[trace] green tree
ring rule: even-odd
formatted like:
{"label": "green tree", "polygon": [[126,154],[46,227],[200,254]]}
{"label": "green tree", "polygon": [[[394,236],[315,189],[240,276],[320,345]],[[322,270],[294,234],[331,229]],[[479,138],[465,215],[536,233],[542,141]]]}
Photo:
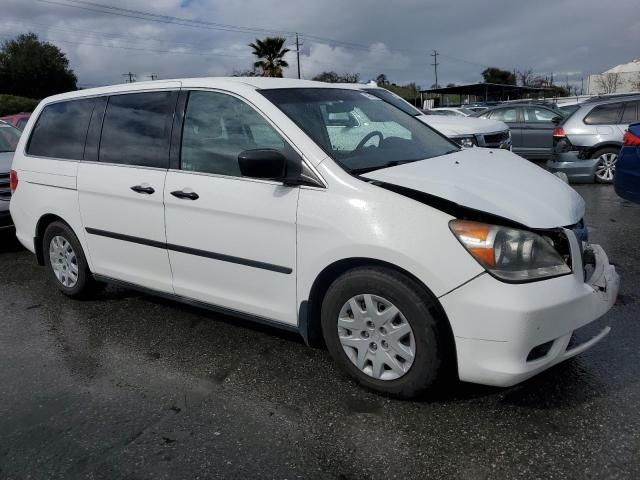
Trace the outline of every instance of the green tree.
{"label": "green tree", "polygon": [[77,89],[77,77],[69,67],[69,62],[64,53],[57,47],[49,43],[40,41],[35,33],[21,34],[15,39],[3,42],[0,48],[0,93],[40,99],[55,94]]}
{"label": "green tree", "polygon": [[382,73],[383,74],[379,74],[376,78],[375,81],[378,86],[384,86],[390,84],[386,75]]}
{"label": "green tree", "polygon": [[256,39],[255,43],[248,44],[253,49],[253,53],[259,60],[254,63],[254,68],[262,70],[262,76],[269,77],[283,77],[282,69],[290,65],[284,60],[284,56],[291,50],[287,48],[284,48],[285,38],[281,37],[268,37],[262,40]]}
{"label": "green tree", "polygon": [[510,85],[516,85],[516,76],[512,72],[495,67],[487,67],[482,73],[483,78],[485,83],[492,83]]}
{"label": "green tree", "polygon": [[320,81],[328,83],[359,83],[360,79],[360,73],[349,73],[339,74],[333,71],[329,71],[327,72],[323,72],[315,76],[312,80],[316,81]]}

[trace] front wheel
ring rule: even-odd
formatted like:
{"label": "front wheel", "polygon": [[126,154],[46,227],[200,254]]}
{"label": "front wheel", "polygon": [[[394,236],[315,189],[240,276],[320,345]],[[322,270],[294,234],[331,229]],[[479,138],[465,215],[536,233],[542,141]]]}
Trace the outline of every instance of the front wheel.
{"label": "front wheel", "polygon": [[323,335],[329,351],[341,367],[361,384],[373,390],[401,398],[413,398],[423,395],[435,382],[444,368],[448,339],[442,320],[434,316],[434,300],[424,292],[415,281],[393,270],[379,267],[366,267],[350,270],[334,281],[328,290],[323,301],[321,314]]}
{"label": "front wheel", "polygon": [[618,157],[619,149],[610,147],[599,150],[591,157],[599,160],[596,166],[595,177],[595,182],[609,184],[613,182],[615,174],[615,170]]}

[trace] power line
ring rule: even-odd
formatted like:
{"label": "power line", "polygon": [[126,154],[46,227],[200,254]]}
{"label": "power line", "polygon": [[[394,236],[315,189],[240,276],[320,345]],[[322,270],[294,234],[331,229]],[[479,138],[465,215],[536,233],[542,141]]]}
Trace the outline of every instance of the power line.
{"label": "power line", "polygon": [[297,32],[295,36],[296,43],[296,47],[297,65],[297,71],[298,79],[302,78],[301,77],[300,55],[300,48],[301,44],[299,42],[299,36]]}
{"label": "power line", "polygon": [[434,57],[434,62],[432,65],[434,66],[435,78],[435,88],[438,88],[438,72],[437,68],[439,64],[437,60],[437,58],[440,54],[434,49],[432,54],[429,55],[433,57]]}
{"label": "power line", "polygon": [[[324,42],[345,48],[359,50],[370,50],[371,46],[324,37],[316,35],[289,31],[220,23],[159,14],[147,11],[131,9],[82,0],[37,0],[38,2],[73,8],[99,13],[159,23],[204,29],[246,34],[272,34],[284,36],[289,39],[293,39],[296,35],[313,41]],[[441,53],[437,53],[453,60],[485,68],[489,66]],[[393,49],[399,52],[414,55],[422,55],[422,51],[402,49]]]}
{"label": "power line", "polygon": [[128,79],[127,83],[134,83],[136,80],[136,74],[131,72],[126,73],[122,74],[123,77],[128,77]]}
{"label": "power line", "polygon": [[[192,55],[210,57],[247,58],[246,56],[242,56],[225,54],[220,54],[203,51],[178,51],[166,50],[150,49],[130,46],[114,45],[108,45],[96,43],[80,42],[53,38],[46,34],[46,40],[55,42],[66,43],[77,45],[92,46],[106,48],[119,49],[155,53],[163,54]],[[0,37],[9,38],[14,38],[12,35],[0,34]]]}

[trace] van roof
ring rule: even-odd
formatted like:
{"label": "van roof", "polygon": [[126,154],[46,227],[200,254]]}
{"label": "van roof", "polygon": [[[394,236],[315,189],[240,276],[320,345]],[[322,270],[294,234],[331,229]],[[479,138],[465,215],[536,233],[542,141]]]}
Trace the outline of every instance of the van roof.
{"label": "van roof", "polygon": [[133,91],[153,89],[172,88],[229,88],[233,86],[237,88],[269,89],[290,88],[344,88],[344,84],[335,84],[315,81],[286,78],[252,77],[201,77],[197,78],[170,79],[119,84],[75,91],[59,94],[45,99],[46,103],[68,99]]}

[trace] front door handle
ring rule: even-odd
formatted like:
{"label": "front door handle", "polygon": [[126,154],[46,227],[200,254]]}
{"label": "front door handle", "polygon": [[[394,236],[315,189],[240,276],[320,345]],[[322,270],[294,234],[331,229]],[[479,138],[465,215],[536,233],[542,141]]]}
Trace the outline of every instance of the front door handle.
{"label": "front door handle", "polygon": [[200,197],[197,193],[193,192],[187,192],[182,190],[179,190],[171,192],[172,195],[178,198],[185,199],[196,200]]}
{"label": "front door handle", "polygon": [[131,187],[131,190],[141,194],[152,194],[155,192],[154,188],[146,184],[142,184],[144,185],[136,185]]}

